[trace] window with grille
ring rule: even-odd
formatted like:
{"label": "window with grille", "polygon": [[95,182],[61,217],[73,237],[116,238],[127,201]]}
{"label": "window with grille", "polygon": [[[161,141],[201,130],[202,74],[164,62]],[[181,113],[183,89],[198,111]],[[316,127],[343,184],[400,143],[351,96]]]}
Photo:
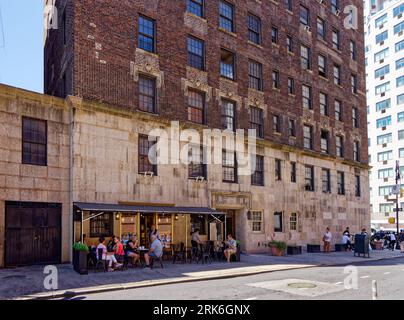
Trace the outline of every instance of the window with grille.
{"label": "window with grille", "polygon": [[187,0],[187,11],[199,17],[203,17],[204,15],[204,0]]}
{"label": "window with grille", "polygon": [[343,137],[338,135],[336,137],[336,153],[337,157],[343,157],[344,155],[344,154]]}
{"label": "window with grille", "polygon": [[294,95],[295,94],[294,79],[292,78],[288,78],[288,94]]}
{"label": "window with grille", "polygon": [[327,154],[329,153],[329,132],[324,130],[322,130],[321,133],[321,152]]}
{"label": "window with grille", "polygon": [[222,103],[222,111],[221,115],[222,123],[222,128],[227,130],[234,131],[236,130],[235,115],[236,106],[235,102],[234,102],[227,100],[223,100]]}
{"label": "window with grille", "polygon": [[261,232],[263,231],[262,228],[263,219],[262,212],[258,211],[253,211],[252,214],[252,231],[255,232]]}
{"label": "window with grille", "polygon": [[302,85],[302,100],[303,108],[310,109],[312,109],[312,96],[311,87],[306,85]]}
{"label": "window with grille", "polygon": [[278,42],[278,28],[276,26],[272,26],[271,31],[271,39],[272,43],[277,44]]}
{"label": "window with grille", "polygon": [[272,73],[272,87],[276,89],[279,89],[280,87],[280,82],[279,71],[277,70],[273,70]]}
{"label": "window with grille", "polygon": [[156,111],[156,80],[153,78],[148,77],[140,75],[139,80],[139,109],[146,112],[155,113]]}
{"label": "window with grille", "polygon": [[323,115],[327,116],[328,114],[328,98],[326,94],[321,92],[320,91],[319,97],[320,109],[320,113]]}
{"label": "window with grille", "polygon": [[233,80],[235,79],[234,57],[233,53],[224,49],[221,49],[221,55],[220,70],[221,76]]}
{"label": "window with grille", "polygon": [[322,19],[318,17],[317,20],[317,35],[319,39],[325,40],[325,21]]}
{"label": "window with grille", "polygon": [[47,122],[43,120],[35,119],[26,117],[22,117],[22,163],[25,164],[43,166],[47,166]]}
{"label": "window with grille", "polygon": [[301,65],[302,69],[306,69],[310,70],[311,68],[311,49],[303,45],[301,45]]}
{"label": "window with grille", "polygon": [[341,85],[341,67],[338,65],[334,64],[333,71],[334,80],[334,84],[339,85]]}
{"label": "window with grille", "polygon": [[113,214],[111,213],[106,213],[101,215],[95,216],[96,217],[90,219],[90,237],[92,238],[109,237],[113,235]]}
{"label": "window with grille", "polygon": [[290,230],[293,231],[297,231],[298,218],[297,213],[291,213],[290,218]]}
{"label": "window with grille", "polygon": [[357,197],[361,197],[361,186],[360,177],[359,175],[355,175],[355,196]]}
{"label": "window with grille", "polygon": [[320,76],[325,77],[327,76],[326,61],[326,57],[320,54],[319,56],[318,54],[318,71]]}
{"label": "window with grille", "polygon": [[155,138],[151,138],[151,136],[149,141],[149,136],[143,135],[139,135],[139,139],[138,150],[139,154],[138,159],[138,170],[139,174],[150,173],[157,175],[157,169],[156,160],[157,154],[155,153],[151,154],[150,151],[157,142]]}
{"label": "window with grille", "polygon": [[287,48],[288,52],[293,52],[293,40],[292,36],[288,35],[287,34],[286,45],[287,43]]}
{"label": "window with grille", "polygon": [[315,190],[314,181],[314,167],[312,166],[305,166],[305,190],[308,191],[313,191]]}
{"label": "window with grille", "polygon": [[329,193],[331,192],[330,171],[329,169],[322,169],[322,192],[325,193]]}
{"label": "window with grille", "polygon": [[296,180],[297,176],[297,171],[296,164],[295,162],[291,162],[291,172],[290,170],[291,176],[291,181],[292,183],[296,183],[297,179]]}
{"label": "window with grille", "polygon": [[219,6],[219,11],[220,19],[219,24],[220,22],[220,27],[230,32],[234,32],[234,6],[228,2],[226,1],[220,1]]}
{"label": "window with grille", "polygon": [[304,125],[303,129],[304,147],[304,148],[308,149],[312,149],[313,147],[313,130],[312,126],[306,125]]}
{"label": "window with grille", "polygon": [[280,133],[282,132],[281,121],[281,117],[278,115],[274,115],[273,118],[273,127],[274,133]]}
{"label": "window with grille", "polygon": [[281,160],[279,159],[275,159],[275,180],[277,181],[281,181],[282,179],[282,175]]}
{"label": "window with grille", "polygon": [[342,112],[342,105],[340,101],[338,100],[334,100],[335,115],[335,119],[339,121],[343,121]]}
{"label": "window with grille", "polygon": [[250,14],[248,16],[248,36],[250,41],[256,44],[260,44],[261,42],[261,22],[260,18],[254,15]]}
{"label": "window with grille", "polygon": [[352,109],[352,124],[354,128],[359,128],[359,117],[358,112],[359,114],[358,108],[354,107]]}
{"label": "window with grille", "polygon": [[205,97],[204,93],[196,91],[190,90],[188,92],[188,120],[195,123],[203,124],[204,122],[204,113]]}
{"label": "window with grille", "polygon": [[263,186],[264,184],[264,157],[260,155],[256,155],[255,158],[256,163],[255,170],[251,177],[251,183],[252,185]]}
{"label": "window with grille", "polygon": [[204,148],[198,145],[189,145],[188,148],[188,159],[189,163],[188,168],[188,175],[190,179],[194,179],[202,177],[206,179],[207,177],[206,166],[204,163]]}
{"label": "window with grille", "polygon": [[263,138],[264,134],[263,127],[263,110],[259,108],[254,107],[250,107],[250,129],[255,129],[256,131],[257,137],[262,138]]}
{"label": "window with grille", "polygon": [[229,182],[233,183],[237,182],[237,171],[236,154],[235,152],[231,152],[229,151],[223,150],[222,156],[223,164],[222,162],[223,174],[223,181],[225,182]]}
{"label": "window with grille", "polygon": [[334,29],[332,31],[332,44],[334,49],[339,50],[340,50],[340,32],[338,30]]}
{"label": "window with grille", "polygon": [[204,45],[204,41],[201,40],[194,37],[189,36],[188,39],[188,65],[192,67],[200,70],[204,70],[205,50]]}
{"label": "window with grille", "polygon": [[249,88],[261,91],[263,90],[262,71],[262,64],[252,60],[249,60]]}
{"label": "window with grille", "polygon": [[338,194],[340,195],[344,195],[345,193],[345,174],[343,172],[339,172],[338,170],[337,175],[337,182]]}
{"label": "window with grille", "polygon": [[300,23],[304,25],[304,26],[308,26],[310,23],[309,18],[310,20],[309,13],[309,9],[302,5],[300,5]]}
{"label": "window with grille", "polygon": [[139,16],[138,31],[138,47],[146,51],[154,53],[155,51],[155,21],[152,19],[148,18],[144,16]]}
{"label": "window with grille", "polygon": [[294,137],[296,137],[296,121],[293,119],[289,119],[288,124],[289,124],[288,126],[288,130],[289,136]]}

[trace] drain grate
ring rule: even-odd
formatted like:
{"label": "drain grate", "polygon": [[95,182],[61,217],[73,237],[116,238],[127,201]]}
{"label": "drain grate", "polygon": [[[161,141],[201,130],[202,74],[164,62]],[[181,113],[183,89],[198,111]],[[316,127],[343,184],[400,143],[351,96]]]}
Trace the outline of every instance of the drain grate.
{"label": "drain grate", "polygon": [[297,289],[312,289],[317,287],[318,286],[312,283],[289,283],[288,286],[289,287]]}

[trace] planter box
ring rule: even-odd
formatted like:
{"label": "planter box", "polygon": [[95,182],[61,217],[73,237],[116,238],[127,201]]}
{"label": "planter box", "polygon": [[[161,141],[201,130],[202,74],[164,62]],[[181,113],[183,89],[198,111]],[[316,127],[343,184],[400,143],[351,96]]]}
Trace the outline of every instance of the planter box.
{"label": "planter box", "polygon": [[300,246],[287,246],[287,254],[290,255],[297,255],[302,254],[302,247]]}
{"label": "planter box", "polygon": [[84,251],[80,251],[74,250],[73,253],[73,267],[76,272],[82,275],[87,275],[88,273],[88,252]]}
{"label": "planter box", "polygon": [[346,251],[346,246],[343,244],[335,244],[335,251],[338,252]]}
{"label": "planter box", "polygon": [[285,250],[280,250],[275,247],[271,247],[271,252],[272,256],[284,256],[285,254]]}
{"label": "planter box", "polygon": [[307,244],[307,252],[310,253],[320,253],[321,251],[321,246],[317,244]]}

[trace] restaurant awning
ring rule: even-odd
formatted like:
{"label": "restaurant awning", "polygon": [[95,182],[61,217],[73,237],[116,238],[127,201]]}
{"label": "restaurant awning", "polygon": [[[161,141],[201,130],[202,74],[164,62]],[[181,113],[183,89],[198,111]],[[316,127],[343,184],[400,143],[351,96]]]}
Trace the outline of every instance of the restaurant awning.
{"label": "restaurant awning", "polygon": [[225,213],[210,208],[204,207],[187,207],[165,206],[147,206],[135,205],[113,204],[89,203],[84,203],[78,202],[73,205],[82,211],[91,211],[114,212],[123,212],[146,213],[161,213],[170,214],[168,213],[177,214],[204,214],[208,215],[221,214]]}

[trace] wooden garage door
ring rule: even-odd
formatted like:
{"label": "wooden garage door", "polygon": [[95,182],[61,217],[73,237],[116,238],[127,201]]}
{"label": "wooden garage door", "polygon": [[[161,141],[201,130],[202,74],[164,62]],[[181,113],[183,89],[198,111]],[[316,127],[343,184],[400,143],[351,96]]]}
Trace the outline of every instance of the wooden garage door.
{"label": "wooden garage door", "polygon": [[7,267],[37,264],[60,263],[61,259],[61,204],[38,203],[6,202],[6,224],[5,253],[5,264]]}

